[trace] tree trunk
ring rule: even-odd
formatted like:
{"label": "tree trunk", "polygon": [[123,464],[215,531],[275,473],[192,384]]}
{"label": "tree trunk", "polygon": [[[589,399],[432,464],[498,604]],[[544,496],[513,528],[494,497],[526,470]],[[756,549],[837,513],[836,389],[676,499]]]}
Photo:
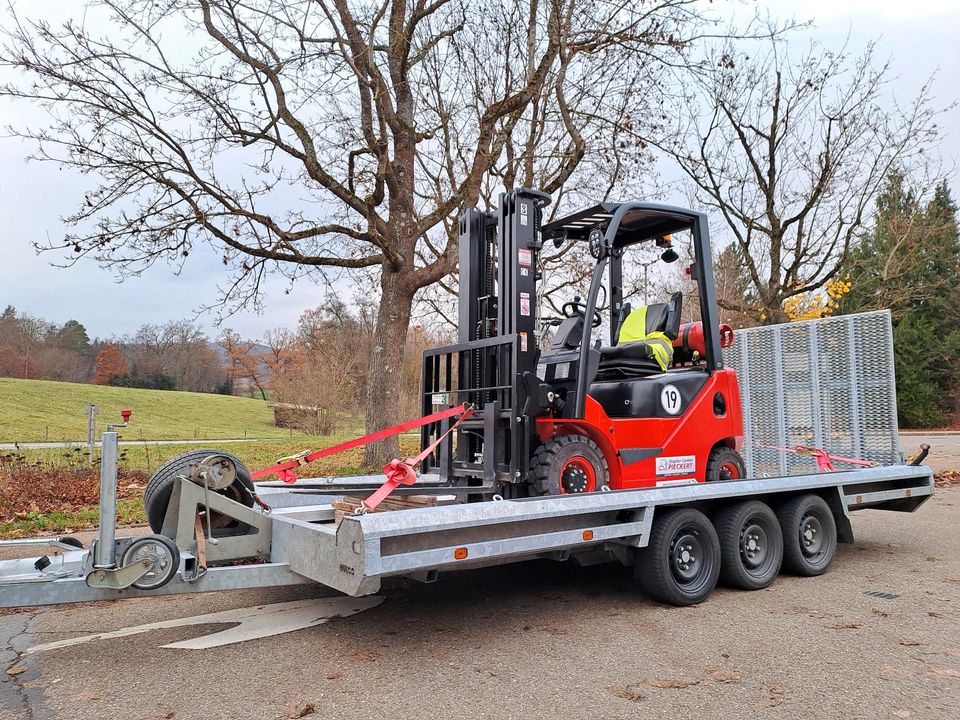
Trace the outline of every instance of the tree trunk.
{"label": "tree trunk", "polygon": [[789,315],[777,304],[768,304],[763,307],[762,312],[761,325],[770,325],[786,323],[790,321]]}
{"label": "tree trunk", "polygon": [[[366,412],[366,432],[370,433],[412,418],[399,418],[403,357],[411,315],[413,295],[403,273],[384,267],[381,274],[381,294],[367,381]],[[379,442],[366,445],[363,463],[368,466],[379,467],[394,458],[400,458],[398,437],[394,436]]]}

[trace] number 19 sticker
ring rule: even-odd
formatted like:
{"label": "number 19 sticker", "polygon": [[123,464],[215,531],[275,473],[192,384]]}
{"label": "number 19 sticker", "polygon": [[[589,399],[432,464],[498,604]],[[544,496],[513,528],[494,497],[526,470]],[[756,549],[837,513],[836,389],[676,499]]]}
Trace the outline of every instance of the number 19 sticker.
{"label": "number 19 sticker", "polygon": [[671,415],[675,415],[679,414],[682,408],[682,397],[679,391],[674,385],[670,384],[663,387],[660,397],[661,404],[665,412]]}

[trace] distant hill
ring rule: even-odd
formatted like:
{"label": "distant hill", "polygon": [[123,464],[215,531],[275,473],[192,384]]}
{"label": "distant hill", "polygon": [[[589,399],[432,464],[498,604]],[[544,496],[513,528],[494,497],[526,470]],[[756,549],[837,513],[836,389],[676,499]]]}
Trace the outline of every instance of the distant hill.
{"label": "distant hill", "polygon": [[107,423],[120,420],[119,411],[123,408],[133,409],[132,425],[122,433],[126,439],[195,439],[272,438],[289,437],[289,430],[273,427],[273,413],[268,404],[260,400],[212,394],[136,389],[49,381],[0,378],[0,442],[86,441],[86,404],[98,404],[97,434],[103,431]]}

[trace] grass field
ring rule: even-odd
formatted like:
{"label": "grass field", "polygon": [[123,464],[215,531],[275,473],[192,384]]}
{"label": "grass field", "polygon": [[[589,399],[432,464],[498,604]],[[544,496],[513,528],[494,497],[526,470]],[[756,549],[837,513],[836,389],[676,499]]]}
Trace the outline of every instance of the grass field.
{"label": "grass field", "polygon": [[290,438],[290,431],[273,426],[273,412],[263,400],[211,394],[137,389],[46,381],[0,378],[0,442],[84,441],[86,437],[86,404],[99,404],[98,435],[108,422],[118,421],[120,408],[133,409],[132,424],[123,434],[130,439],[183,439]]}

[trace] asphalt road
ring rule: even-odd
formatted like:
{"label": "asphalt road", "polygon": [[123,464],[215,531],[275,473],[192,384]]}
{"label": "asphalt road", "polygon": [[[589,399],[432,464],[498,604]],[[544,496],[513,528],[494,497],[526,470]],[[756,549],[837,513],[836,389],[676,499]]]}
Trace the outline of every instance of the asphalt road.
{"label": "asphalt road", "polygon": [[[197,636],[220,627],[170,629],[18,657],[17,652],[35,644],[173,618],[321,595],[323,589],[308,587],[126,601],[25,611],[0,611],[0,644],[3,667],[27,667],[17,676],[0,675],[0,719],[283,719],[288,702],[315,704],[317,718],[631,718],[635,717],[706,718],[957,718],[960,695],[960,488],[941,492],[913,515],[866,510],[853,516],[858,543],[841,547],[831,570],[820,578],[781,577],[767,590],[754,593],[718,589],[706,604],[688,608],[660,607],[637,592],[627,571],[613,566],[585,568],[543,561],[442,576],[438,583],[388,589],[382,606],[311,629],[209,650],[161,649],[160,645]],[[866,594],[872,591],[896,596],[888,599]]]}

